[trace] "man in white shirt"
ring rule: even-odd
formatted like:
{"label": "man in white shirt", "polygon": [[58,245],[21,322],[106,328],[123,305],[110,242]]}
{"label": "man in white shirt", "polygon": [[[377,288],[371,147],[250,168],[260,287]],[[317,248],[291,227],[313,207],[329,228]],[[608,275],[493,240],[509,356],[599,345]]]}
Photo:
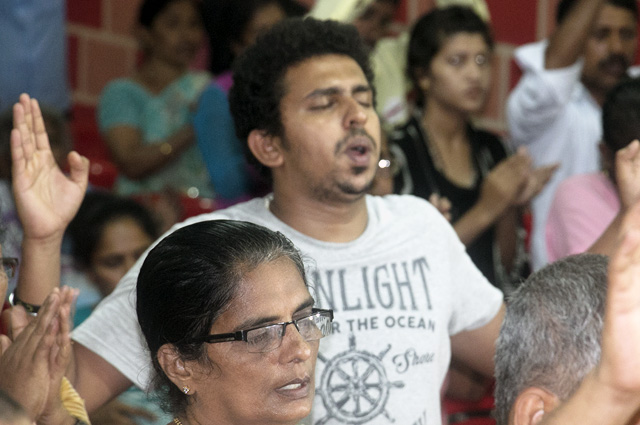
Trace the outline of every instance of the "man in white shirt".
{"label": "man in white shirt", "polygon": [[507,116],[511,139],[515,146],[526,146],[537,167],[556,163],[560,166],[547,185],[533,202],[532,264],[535,270],[547,263],[545,243],[545,224],[555,190],[561,181],[572,175],[593,172],[599,169],[598,144],[601,138],[601,106],[608,91],[626,75],[635,57],[637,46],[637,5],[635,0],[562,0],[558,7],[558,27],[548,40],[523,46],[516,50],[515,58],[525,73],[508,99]]}

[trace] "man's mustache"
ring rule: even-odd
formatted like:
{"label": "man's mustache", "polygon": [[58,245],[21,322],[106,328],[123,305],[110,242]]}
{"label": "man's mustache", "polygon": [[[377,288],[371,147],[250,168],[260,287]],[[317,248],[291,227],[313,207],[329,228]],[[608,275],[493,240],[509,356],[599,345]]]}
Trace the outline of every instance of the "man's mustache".
{"label": "man's mustache", "polygon": [[369,139],[371,144],[371,148],[374,149],[377,147],[377,144],[373,137],[365,130],[361,128],[352,128],[349,130],[349,134],[338,142],[335,148],[335,153],[337,154],[350,142],[353,137],[358,136],[364,136]]}
{"label": "man's mustache", "polygon": [[630,66],[630,62],[624,55],[618,54],[613,54],[599,62],[598,66],[601,68],[605,68],[611,66],[618,66],[622,67],[626,69]]}

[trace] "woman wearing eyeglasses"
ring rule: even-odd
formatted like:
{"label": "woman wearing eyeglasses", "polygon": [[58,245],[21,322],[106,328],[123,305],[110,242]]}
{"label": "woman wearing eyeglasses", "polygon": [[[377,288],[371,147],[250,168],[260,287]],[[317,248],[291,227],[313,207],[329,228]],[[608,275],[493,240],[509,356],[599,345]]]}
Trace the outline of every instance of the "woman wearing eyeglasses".
{"label": "woman wearing eyeglasses", "polygon": [[137,312],[139,322],[150,351],[156,375],[154,383],[163,390],[166,404],[175,416],[173,423],[177,425],[216,424],[295,424],[310,413],[315,389],[314,376],[319,340],[331,332],[332,310],[313,309],[314,302],[307,288],[303,261],[292,243],[281,234],[251,223],[226,220],[217,220],[197,223],[180,229],[165,238],[149,253],[142,266],[137,285]]}

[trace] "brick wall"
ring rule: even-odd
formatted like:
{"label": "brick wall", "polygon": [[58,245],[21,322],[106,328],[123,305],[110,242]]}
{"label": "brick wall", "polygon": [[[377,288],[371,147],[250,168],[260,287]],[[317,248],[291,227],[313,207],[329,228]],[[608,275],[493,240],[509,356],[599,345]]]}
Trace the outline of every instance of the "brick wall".
{"label": "brick wall", "polygon": [[[99,94],[107,82],[115,78],[131,75],[135,68],[137,57],[137,44],[132,35],[133,24],[140,0],[67,0],[69,64],[69,75],[74,104],[74,130],[76,139],[81,143],[78,147],[81,152],[92,157],[107,156],[106,151],[97,138],[94,114]],[[481,121],[482,125],[497,131],[505,131],[504,105],[507,94],[520,75],[512,60],[512,53],[515,46],[544,37],[552,28],[554,11],[557,0],[486,0],[490,11],[497,44],[494,66],[492,93]],[[409,24],[434,5],[435,0],[404,0],[397,14],[398,28]],[[308,4],[314,0],[300,0]]]}

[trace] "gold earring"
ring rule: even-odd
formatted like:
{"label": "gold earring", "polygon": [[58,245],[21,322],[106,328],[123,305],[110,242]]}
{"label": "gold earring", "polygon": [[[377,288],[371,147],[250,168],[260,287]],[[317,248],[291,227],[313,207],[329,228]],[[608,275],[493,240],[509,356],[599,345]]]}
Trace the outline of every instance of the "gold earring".
{"label": "gold earring", "polygon": [[185,385],[182,389],[185,395],[188,395],[190,391],[190,388],[189,387]]}

